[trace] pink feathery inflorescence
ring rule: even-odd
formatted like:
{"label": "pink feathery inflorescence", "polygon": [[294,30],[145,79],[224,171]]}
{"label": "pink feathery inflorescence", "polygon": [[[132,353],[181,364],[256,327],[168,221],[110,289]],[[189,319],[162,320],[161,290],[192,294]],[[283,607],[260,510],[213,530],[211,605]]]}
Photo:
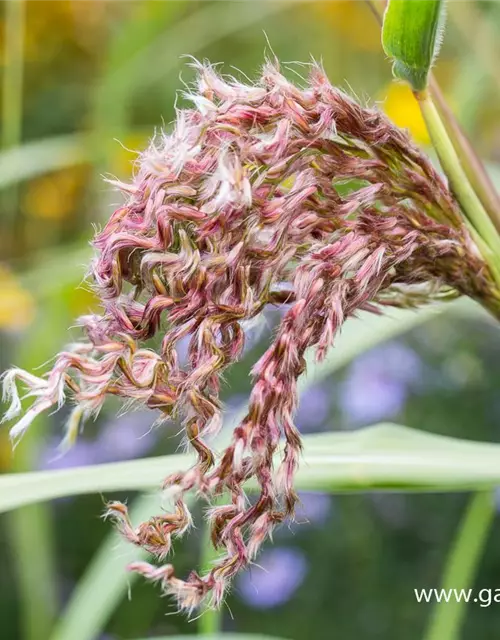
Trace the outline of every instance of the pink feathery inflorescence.
{"label": "pink feathery inflorescence", "polygon": [[[376,109],[365,108],[331,85],[320,67],[313,64],[304,88],[298,88],[283,76],[276,62],[266,64],[258,84],[250,86],[220,75],[209,65],[198,65],[197,89],[186,96],[195,106],[179,111],[172,133],[158,136],[141,158],[133,184],[116,183],[128,198],[93,241],[97,254],[89,272],[104,311],[80,319],[88,339],[59,354],[52,370],[43,379],[14,368],[5,374],[4,389],[11,402],[8,420],[22,411],[15,380],[23,382],[35,402],[11,431],[17,439],[39,413],[64,402],[69,395],[75,405],[67,426],[66,440],[72,441],[83,419],[98,413],[108,395],[160,410],[164,416],[182,418],[187,440],[197,453],[197,464],[164,480],[174,502],[174,510],[134,527],[124,504],[110,503],[107,514],[115,518],[123,535],[164,562],[171,549],[172,538],[185,533],[192,521],[184,496],[193,489],[208,500],[220,494],[228,498],[207,512],[214,544],[222,556],[204,576],[193,571],[185,580],[177,576],[171,564],[136,563],[132,568],[157,582],[176,597],[181,608],[191,611],[207,598],[214,607],[220,605],[232,577],[251,562],[274,527],[292,514],[297,500],[293,484],[302,444],[293,420],[297,402],[297,380],[305,370],[305,350],[315,346],[318,359],[323,358],[346,318],[361,310],[378,312],[385,306],[413,306],[443,295],[466,294],[497,311],[499,302],[490,273],[468,233],[455,202],[444,181],[407,136]],[[253,385],[247,415],[235,429],[229,446],[217,457],[208,442],[220,430],[222,407],[219,397],[222,373],[241,356],[245,341],[244,321],[257,317],[267,305],[288,305],[272,342],[252,371]],[[187,336],[189,340],[188,364],[180,363],[175,346]],[[248,502],[243,486],[252,477],[258,486],[257,498]],[[162,346],[155,351],[145,341],[160,334]]]}

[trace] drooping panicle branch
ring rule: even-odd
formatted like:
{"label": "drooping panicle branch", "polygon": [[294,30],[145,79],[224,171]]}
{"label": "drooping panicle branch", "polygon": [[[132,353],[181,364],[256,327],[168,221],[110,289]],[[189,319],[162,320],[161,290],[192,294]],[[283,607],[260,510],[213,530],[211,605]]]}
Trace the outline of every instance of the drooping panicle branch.
{"label": "drooping panicle branch", "polygon": [[[165,419],[182,419],[188,444],[198,453],[196,465],[165,480],[175,508],[135,527],[122,503],[110,503],[107,512],[130,542],[146,549],[161,563],[170,554],[172,539],[187,532],[192,521],[184,496],[193,489],[208,500],[221,493],[229,499],[208,510],[213,542],[221,551],[221,558],[206,575],[193,572],[183,581],[171,565],[136,564],[132,567],[176,596],[179,606],[191,612],[207,597],[218,607],[233,576],[251,562],[275,526],[292,515],[297,499],[292,482],[300,459],[301,440],[293,421],[297,400],[297,382],[305,367],[305,350],[316,347],[318,359],[325,356],[345,320],[362,309],[378,312],[387,305],[414,306],[445,295],[470,295],[498,314],[500,300],[490,273],[463,223],[460,212],[445,183],[408,137],[376,109],[365,108],[331,85],[319,65],[311,64],[303,89],[289,82],[275,63],[267,63],[257,84],[250,86],[220,75],[209,64],[197,64],[197,86],[184,96],[194,106],[179,111],[171,134],[161,133],[141,157],[133,184],[115,183],[127,198],[95,239],[96,256],[89,273],[102,305],[102,313],[80,319],[88,339],[59,354],[52,370],[42,379],[14,368],[4,376],[4,393],[12,402],[6,418],[11,419],[22,410],[15,382],[19,379],[35,402],[11,431],[16,440],[38,414],[69,399],[76,405],[67,426],[67,441],[72,442],[83,420],[98,413],[108,395],[160,410]],[[244,322],[260,315],[268,304],[288,304],[272,343],[253,369],[253,385],[247,415],[234,431],[230,445],[217,457],[209,441],[221,428],[222,405],[219,397],[222,373],[241,356],[245,343]],[[254,501],[248,502],[243,486],[252,477],[260,488]],[[180,361],[176,350],[180,339],[189,339],[187,364]],[[157,352],[145,342],[159,334],[162,342]]]}

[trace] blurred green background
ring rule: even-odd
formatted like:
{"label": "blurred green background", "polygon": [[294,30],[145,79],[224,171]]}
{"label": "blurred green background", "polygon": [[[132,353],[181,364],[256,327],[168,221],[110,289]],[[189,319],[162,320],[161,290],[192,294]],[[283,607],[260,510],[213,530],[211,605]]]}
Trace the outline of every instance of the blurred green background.
{"label": "blurred green background", "polygon": [[[78,334],[73,319],[97,305],[90,292],[81,285],[93,227],[104,222],[121,198],[101,179],[105,176],[130,177],[136,156],[156,130],[173,120],[176,94],[193,77],[186,54],[224,64],[224,71],[256,76],[270,45],[281,61],[321,60],[332,81],[365,102],[378,102],[398,125],[408,127],[418,143],[428,145],[425,129],[410,91],[391,82],[391,69],[381,50],[378,24],[364,1],[189,1],[13,0],[0,4],[1,93],[2,107],[0,167],[0,366],[38,367]],[[303,495],[303,525],[283,528],[262,555],[265,574],[256,568],[234,586],[223,621],[224,630],[251,631],[297,640],[315,638],[411,640],[422,637],[432,606],[415,603],[413,588],[439,587],[444,559],[466,502],[466,495],[385,495],[341,496]],[[446,315],[360,358],[304,397],[298,421],[302,431],[355,428],[384,418],[415,427],[472,439],[500,440],[500,334],[482,318],[452,319]],[[25,509],[0,517],[0,638],[8,640],[46,640],[110,526],[100,521],[104,496],[88,496]],[[500,4],[496,2],[450,1],[448,28],[436,75],[452,107],[499,184],[500,169]],[[174,451],[177,442],[170,433],[148,434],[149,415],[115,417],[117,407],[111,404],[66,459],[56,459],[56,446],[64,415],[40,419],[12,456],[7,427],[0,430],[0,472],[95,463]],[[138,582],[133,585],[131,599],[124,597],[97,638],[113,640],[197,632],[182,616],[165,616],[174,610],[154,586]],[[487,608],[470,605],[463,638],[498,639],[500,603]],[[275,318],[269,317],[265,328],[254,336],[254,351],[228,376],[227,405],[236,407],[248,389],[248,363],[253,360]],[[482,588],[500,588],[500,527],[496,523],[476,583]],[[187,571],[196,562],[198,545],[195,537],[179,548],[176,559]]]}

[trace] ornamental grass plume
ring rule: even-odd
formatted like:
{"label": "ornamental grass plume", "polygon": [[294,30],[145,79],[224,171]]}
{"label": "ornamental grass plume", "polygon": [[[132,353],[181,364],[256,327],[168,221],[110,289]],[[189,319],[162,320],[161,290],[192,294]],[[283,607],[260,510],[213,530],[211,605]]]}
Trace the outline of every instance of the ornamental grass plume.
{"label": "ornamental grass plume", "polygon": [[[123,503],[109,503],[106,515],[113,517],[124,536],[156,557],[160,564],[136,563],[130,568],[159,583],[190,613],[203,601],[219,607],[233,576],[253,561],[263,542],[284,519],[293,515],[297,499],[293,482],[301,451],[301,439],[292,419],[297,405],[297,381],[305,369],[305,351],[314,346],[318,360],[324,357],[345,320],[362,309],[378,313],[386,306],[411,307],[442,297],[467,294],[500,316],[500,299],[491,273],[470,235],[456,203],[442,178],[406,135],[376,109],[365,108],[331,85],[319,65],[311,63],[309,78],[300,89],[285,78],[276,62],[267,62],[258,83],[250,86],[220,75],[210,64],[194,63],[198,71],[196,88],[184,96],[195,106],[179,111],[171,134],[161,133],[142,155],[132,184],[115,183],[127,198],[94,239],[96,254],[89,273],[102,305],[102,314],[80,318],[87,339],[60,353],[48,375],[41,378],[15,368],[5,373],[4,392],[11,405],[4,419],[14,418],[22,409],[15,382],[19,379],[35,402],[11,430],[16,441],[39,413],[70,400],[75,404],[67,425],[65,440],[71,443],[85,418],[98,414],[108,395],[117,396],[127,403],[161,410],[164,419],[181,418],[187,442],[197,453],[197,464],[164,480],[175,508],[134,527]],[[222,407],[219,395],[223,372],[240,357],[245,343],[244,321],[257,317],[269,305],[287,305],[270,347],[252,369],[253,383],[247,415],[234,430],[230,444],[217,456],[209,442],[221,427]],[[228,498],[207,511],[213,544],[222,555],[204,576],[194,571],[184,580],[165,562],[173,540],[188,530],[192,519],[184,497],[192,490],[212,504],[216,495]],[[189,337],[188,364],[180,364],[176,349],[179,339]],[[252,478],[259,488],[255,500],[248,501],[243,486]],[[146,341],[160,334],[161,346],[157,351]]]}

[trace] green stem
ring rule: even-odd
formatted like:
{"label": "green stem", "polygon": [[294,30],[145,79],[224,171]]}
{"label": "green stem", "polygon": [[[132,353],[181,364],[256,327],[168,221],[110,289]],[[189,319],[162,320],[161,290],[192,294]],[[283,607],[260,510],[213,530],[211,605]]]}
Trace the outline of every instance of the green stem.
{"label": "green stem", "polygon": [[[479,564],[495,514],[494,497],[492,492],[481,492],[474,495],[469,504],[446,562],[442,586],[443,590],[455,590],[468,589],[474,580]],[[448,603],[436,603],[425,640],[457,640],[462,622],[465,616],[467,603],[462,600],[450,600]]]}
{"label": "green stem", "polygon": [[2,105],[3,115],[2,138],[2,146],[6,148],[18,145],[21,136],[22,118],[23,65],[24,20],[25,16],[25,4],[23,0],[16,0],[5,3],[5,65],[3,77],[3,94]]}
{"label": "green stem", "polygon": [[465,173],[471,185],[496,228],[500,233],[500,198],[481,160],[462,129],[449,106],[446,102],[438,84],[431,75],[429,87],[436,108],[443,123]]}
{"label": "green stem", "polygon": [[[222,609],[211,608],[207,606],[199,619],[198,626],[199,635],[217,636],[222,630],[222,621],[223,623]],[[202,573],[206,573],[212,569],[214,560],[218,557],[217,552],[213,545],[211,537],[211,529],[208,522],[205,522],[202,535],[201,550],[201,561]]]}
{"label": "green stem", "polygon": [[[25,23],[25,0],[12,0],[5,3],[5,42],[4,55],[5,63],[2,84],[2,114],[1,145],[5,149],[20,145],[22,131],[23,101],[23,54]],[[9,218],[13,237],[16,231],[15,226],[18,206],[18,188],[14,185],[2,196],[4,214]]]}
{"label": "green stem", "polygon": [[9,514],[7,521],[7,530],[11,545],[16,555],[14,567],[18,589],[21,597],[22,613],[20,620],[21,631],[20,636],[25,640],[46,640],[49,636],[55,616],[56,584],[51,581],[53,560],[52,549],[43,541],[51,539],[52,525],[46,504],[38,504],[29,506]]}
{"label": "green stem", "polygon": [[[56,612],[57,595],[54,571],[54,557],[52,544],[53,534],[51,510],[47,504],[32,504],[9,514],[6,523],[9,543],[13,553],[15,574],[21,605],[20,623],[22,632],[21,637],[25,640],[46,640],[49,636]],[[13,467],[13,471],[24,471],[33,467],[33,459],[40,439],[34,431],[28,434],[15,454]],[[43,427],[39,423],[36,427]]]}
{"label": "green stem", "polygon": [[[494,230],[500,231],[500,198],[480,159],[445,100],[438,83],[431,73],[429,77],[429,90],[431,95],[426,91],[415,94],[421,108],[426,124],[444,170],[448,176],[450,183],[466,214],[473,225],[473,219],[477,218],[480,227],[484,227],[485,235],[483,239],[489,244],[488,235],[495,246],[493,250],[494,255],[488,261],[495,272],[495,278],[499,283],[500,279],[497,267],[493,268],[493,262],[498,262],[499,256],[500,241]],[[380,26],[382,24],[386,0],[365,0]],[[474,225],[480,234],[480,228]]]}
{"label": "green stem", "polygon": [[415,94],[418,101],[432,141],[441,164],[449,180],[451,188],[460,204],[469,223],[481,238],[489,249],[483,257],[488,263],[498,284],[500,284],[500,236],[468,180],[464,170],[437,109],[428,91],[423,91]]}

